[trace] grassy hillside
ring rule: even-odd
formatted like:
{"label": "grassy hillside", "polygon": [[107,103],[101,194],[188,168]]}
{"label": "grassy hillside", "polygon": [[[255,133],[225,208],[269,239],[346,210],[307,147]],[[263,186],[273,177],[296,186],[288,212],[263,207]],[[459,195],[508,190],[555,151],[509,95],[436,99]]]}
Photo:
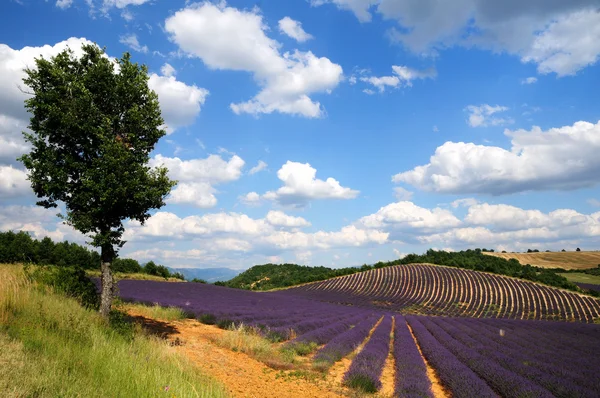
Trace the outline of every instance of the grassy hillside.
{"label": "grassy hillside", "polygon": [[[304,283],[318,281],[359,272],[361,268],[353,268],[333,269],[321,266],[317,267],[303,266],[295,264],[266,264],[254,266],[226,282],[215,284],[235,288],[254,290],[268,290],[272,289],[292,286]],[[363,269],[371,269],[367,267]]]}
{"label": "grassy hillside", "polygon": [[568,270],[595,268],[600,264],[600,252],[594,251],[595,252],[574,251],[572,252],[546,252],[524,253],[508,253],[486,252],[483,254],[508,259],[514,258],[522,264],[529,264],[543,268],[560,268]]}
{"label": "grassy hillside", "polygon": [[76,301],[54,293],[47,287],[31,282],[25,275],[20,265],[0,265],[0,352],[0,397],[155,397],[164,395],[170,397],[221,397],[226,395],[220,385],[210,379],[199,374],[196,368],[182,358],[176,355],[168,345],[162,341],[144,334],[142,330],[122,321],[113,321],[110,325],[94,311],[86,310]]}

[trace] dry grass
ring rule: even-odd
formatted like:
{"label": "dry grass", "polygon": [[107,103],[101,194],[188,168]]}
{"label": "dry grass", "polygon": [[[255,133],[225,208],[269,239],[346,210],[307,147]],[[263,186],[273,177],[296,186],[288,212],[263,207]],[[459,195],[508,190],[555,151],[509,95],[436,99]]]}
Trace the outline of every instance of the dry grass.
{"label": "dry grass", "polygon": [[186,319],[187,317],[183,310],[177,307],[163,307],[157,304],[150,306],[142,304],[132,303],[118,303],[118,309],[128,313],[132,311],[139,315],[148,318],[164,321],[174,321]]}
{"label": "dry grass", "polygon": [[581,269],[596,268],[600,262],[600,252],[550,252],[528,253],[496,253],[484,252],[483,254],[499,257],[507,259],[515,258],[522,264],[528,264],[544,268],[561,268],[569,270],[576,269]]}
{"label": "dry grass", "polygon": [[286,350],[279,349],[276,345],[260,335],[253,329],[242,325],[232,327],[224,333],[213,338],[213,342],[218,345],[236,352],[242,352],[264,363],[268,366],[274,369],[291,369],[296,361],[295,358],[295,352]]}

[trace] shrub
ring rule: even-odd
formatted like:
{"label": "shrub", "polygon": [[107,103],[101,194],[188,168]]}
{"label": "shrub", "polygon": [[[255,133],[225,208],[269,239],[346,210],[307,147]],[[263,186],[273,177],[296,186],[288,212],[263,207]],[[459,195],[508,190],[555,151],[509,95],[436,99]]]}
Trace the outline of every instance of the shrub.
{"label": "shrub", "polygon": [[216,323],[216,319],[215,315],[207,313],[203,314],[201,314],[198,318],[198,320],[202,323],[209,325],[213,325]]}
{"label": "shrub", "polygon": [[79,267],[75,268],[61,267],[36,267],[32,270],[28,267],[25,268],[27,274],[30,279],[51,287],[57,292],[76,299],[86,308],[95,310],[99,309],[100,303],[100,298],[96,284],[89,279],[83,269]]}
{"label": "shrub", "polygon": [[207,284],[208,282],[206,280],[198,278],[195,278],[191,280],[191,282],[196,283]]}

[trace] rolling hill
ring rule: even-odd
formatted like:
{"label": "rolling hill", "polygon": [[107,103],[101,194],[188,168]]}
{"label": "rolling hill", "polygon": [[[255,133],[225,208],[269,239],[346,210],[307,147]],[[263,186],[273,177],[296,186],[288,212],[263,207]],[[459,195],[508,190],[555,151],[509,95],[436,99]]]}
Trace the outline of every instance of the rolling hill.
{"label": "rolling hill", "polygon": [[586,322],[593,322],[600,319],[600,300],[576,293],[510,277],[463,269],[427,264],[409,264],[382,268],[291,288],[285,291],[297,296],[339,304],[383,309],[408,314],[443,316],[459,316],[519,319],[555,320],[572,320]]}
{"label": "rolling hill", "polygon": [[595,268],[600,264],[600,251],[580,252],[575,251],[573,252],[546,252],[524,253],[509,253],[485,252],[482,254],[503,258],[509,260],[513,258],[517,260],[522,264],[529,264],[543,268],[560,268],[568,270]]}

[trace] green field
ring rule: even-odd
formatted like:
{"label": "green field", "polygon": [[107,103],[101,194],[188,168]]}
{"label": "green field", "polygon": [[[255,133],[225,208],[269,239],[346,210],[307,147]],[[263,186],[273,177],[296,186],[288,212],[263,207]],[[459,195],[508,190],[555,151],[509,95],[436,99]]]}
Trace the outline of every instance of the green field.
{"label": "green field", "polygon": [[570,281],[576,283],[583,283],[600,285],[600,276],[591,275],[582,273],[562,273],[558,275],[563,276]]}

